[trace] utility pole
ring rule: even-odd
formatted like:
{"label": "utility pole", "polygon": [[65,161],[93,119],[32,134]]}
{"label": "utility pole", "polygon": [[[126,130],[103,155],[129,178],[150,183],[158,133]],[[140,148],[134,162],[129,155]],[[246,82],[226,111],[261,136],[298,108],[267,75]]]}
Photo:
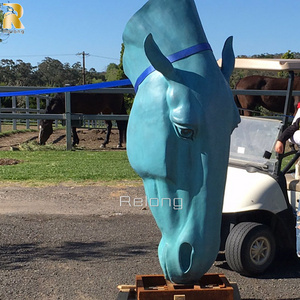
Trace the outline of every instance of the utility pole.
{"label": "utility pole", "polygon": [[90,55],[87,53],[86,54],[84,50],[83,52],[79,53],[76,54],[78,55],[82,55],[83,59],[83,65],[82,69],[83,79],[83,85],[87,84],[86,83],[86,79],[85,64],[85,57]]}

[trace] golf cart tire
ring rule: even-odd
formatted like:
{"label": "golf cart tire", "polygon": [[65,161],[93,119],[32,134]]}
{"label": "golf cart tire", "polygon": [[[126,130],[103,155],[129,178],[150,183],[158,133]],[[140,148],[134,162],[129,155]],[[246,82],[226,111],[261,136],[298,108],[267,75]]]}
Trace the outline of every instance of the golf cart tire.
{"label": "golf cart tire", "polygon": [[225,257],[228,264],[231,269],[243,275],[251,276],[263,273],[270,265],[274,259],[276,246],[274,237],[269,227],[263,224],[251,222],[243,222],[236,225],[230,232],[226,241],[225,248]]}

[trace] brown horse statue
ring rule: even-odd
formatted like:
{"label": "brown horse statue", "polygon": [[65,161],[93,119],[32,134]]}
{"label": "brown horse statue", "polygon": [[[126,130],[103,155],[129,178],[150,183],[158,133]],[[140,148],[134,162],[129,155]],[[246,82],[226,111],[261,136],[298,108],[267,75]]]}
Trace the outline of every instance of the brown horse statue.
{"label": "brown horse statue", "polygon": [[[278,96],[256,95],[236,95],[235,99],[237,106],[242,109],[240,113],[246,116],[251,116],[251,110],[254,110],[257,106],[261,106],[271,111],[279,113],[283,113],[284,109],[285,101],[285,96]],[[288,85],[288,78],[278,78],[256,75],[248,76],[243,78],[237,83],[236,88],[238,90],[286,90]],[[297,104],[300,100],[300,96],[294,96],[292,103],[287,112],[293,115],[297,106]],[[300,90],[300,77],[295,77],[294,80],[293,90]]]}

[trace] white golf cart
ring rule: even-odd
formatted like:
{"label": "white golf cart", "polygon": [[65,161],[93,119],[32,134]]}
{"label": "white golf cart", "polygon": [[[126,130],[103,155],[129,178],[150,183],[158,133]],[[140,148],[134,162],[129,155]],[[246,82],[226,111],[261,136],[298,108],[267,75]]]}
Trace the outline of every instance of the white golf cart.
{"label": "white golf cart", "polygon": [[[241,123],[234,131],[231,138],[230,156],[224,200],[222,220],[222,240],[220,250],[225,252],[226,261],[231,269],[242,274],[252,276],[264,272],[274,259],[276,251],[280,249],[296,253],[296,212],[298,208],[300,195],[300,183],[295,178],[295,174],[290,170],[294,163],[300,155],[300,151],[292,151],[284,155],[278,155],[274,153],[274,146],[279,134],[288,124],[287,108],[292,100],[292,89],[294,77],[294,71],[300,71],[300,60],[242,59],[236,59],[236,68],[247,69],[258,69],[278,71],[284,70],[289,72],[289,84],[286,92],[286,102],[284,116],[280,119],[261,117],[242,117]],[[288,163],[285,168],[281,169],[282,161],[285,156]]]}

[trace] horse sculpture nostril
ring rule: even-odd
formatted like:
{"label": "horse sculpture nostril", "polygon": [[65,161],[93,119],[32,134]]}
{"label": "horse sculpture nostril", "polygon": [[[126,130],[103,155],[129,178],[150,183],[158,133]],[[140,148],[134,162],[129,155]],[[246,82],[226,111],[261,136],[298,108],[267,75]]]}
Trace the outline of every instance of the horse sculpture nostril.
{"label": "horse sculpture nostril", "polygon": [[192,246],[188,243],[182,243],[179,249],[179,258],[181,269],[184,274],[188,273],[192,265],[192,262],[194,250]]}

